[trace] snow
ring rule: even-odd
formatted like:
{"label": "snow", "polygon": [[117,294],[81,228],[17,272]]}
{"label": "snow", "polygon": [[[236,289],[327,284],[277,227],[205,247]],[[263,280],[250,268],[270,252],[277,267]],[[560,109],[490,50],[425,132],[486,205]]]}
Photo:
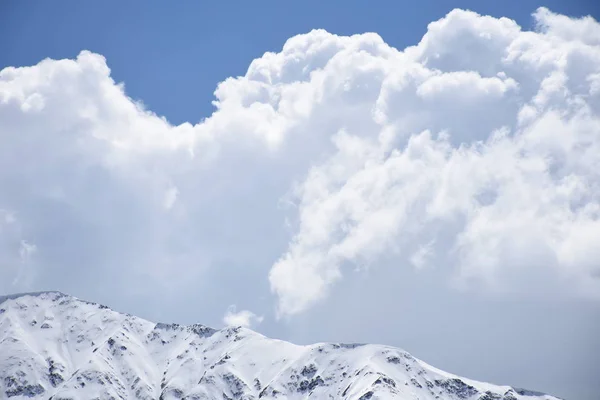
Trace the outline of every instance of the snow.
{"label": "snow", "polygon": [[308,346],[300,346],[266,337],[243,327],[233,327],[217,330],[198,324],[189,326],[155,323],[133,316],[119,313],[101,305],[80,300],[58,292],[40,292],[0,297],[0,398],[21,399],[145,399],[160,400],[183,399],[322,399],[521,400],[549,400],[557,398],[548,395],[465,379],[434,368],[399,349],[380,345],[352,345],[320,343]]}

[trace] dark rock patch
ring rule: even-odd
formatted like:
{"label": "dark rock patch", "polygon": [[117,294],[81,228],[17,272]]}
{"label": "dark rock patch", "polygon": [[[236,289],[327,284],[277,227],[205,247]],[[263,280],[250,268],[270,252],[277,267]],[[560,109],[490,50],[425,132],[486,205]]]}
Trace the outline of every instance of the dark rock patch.
{"label": "dark rock patch", "polygon": [[4,377],[4,386],[8,389],[4,392],[8,398],[16,396],[34,397],[39,395],[45,392],[44,387],[39,384],[32,385],[26,380],[21,375],[19,378],[11,377]]}
{"label": "dark rock patch", "polygon": [[238,399],[242,397],[248,387],[240,378],[235,375],[231,373],[227,373],[223,375],[223,379],[227,384],[231,391],[233,398]]}
{"label": "dark rock patch", "polygon": [[414,386],[418,388],[422,388],[422,386],[415,378],[411,378],[411,382],[413,385]]}
{"label": "dark rock patch", "polygon": [[323,379],[319,376],[318,376],[313,379],[309,380],[304,380],[299,383],[297,391],[302,393],[311,391],[318,386],[325,385],[325,383]]}
{"label": "dark rock patch", "polygon": [[316,374],[317,368],[315,364],[311,364],[307,366],[304,366],[301,372],[301,375],[305,377],[310,379],[311,378]]}
{"label": "dark rock patch", "polygon": [[387,376],[383,375],[382,375],[372,384],[374,385],[378,385],[383,384],[391,386],[395,388],[397,386],[396,385],[395,381]]}
{"label": "dark rock patch", "polygon": [[477,389],[472,386],[465,383],[461,380],[457,378],[452,379],[440,380],[435,380],[435,384],[439,387],[443,389],[448,393],[455,395],[461,399],[465,399],[475,395],[479,393]]}
{"label": "dark rock patch", "polygon": [[64,379],[61,372],[64,372],[64,368],[62,365],[55,363],[55,361],[49,358],[47,359],[48,367],[48,378],[52,387],[56,387],[64,381]]}
{"label": "dark rock patch", "polygon": [[491,391],[487,391],[478,398],[478,400],[502,400],[502,396],[496,393],[490,392]]}
{"label": "dark rock patch", "polygon": [[367,400],[372,398],[374,394],[374,392],[373,391],[369,391],[367,392],[361,396],[358,400]]}
{"label": "dark rock patch", "polygon": [[395,356],[390,356],[386,358],[389,363],[395,364],[399,364],[401,363],[401,359],[399,357]]}

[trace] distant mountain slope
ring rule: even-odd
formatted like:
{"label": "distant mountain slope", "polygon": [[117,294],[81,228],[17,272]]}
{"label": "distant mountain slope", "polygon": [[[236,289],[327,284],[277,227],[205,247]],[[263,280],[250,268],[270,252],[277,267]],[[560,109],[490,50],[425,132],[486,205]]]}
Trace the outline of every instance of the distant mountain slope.
{"label": "distant mountain slope", "polygon": [[65,400],[70,399],[149,399],[156,400],[179,399],[193,400],[208,399],[315,399],[526,400],[557,399],[549,395],[468,380],[436,369],[399,349],[380,345],[319,344],[302,346],[267,338],[253,331],[239,327],[217,330],[201,325],[156,324],[137,317],[116,312],[104,306],[80,300],[56,291],[0,297],[0,398]]}

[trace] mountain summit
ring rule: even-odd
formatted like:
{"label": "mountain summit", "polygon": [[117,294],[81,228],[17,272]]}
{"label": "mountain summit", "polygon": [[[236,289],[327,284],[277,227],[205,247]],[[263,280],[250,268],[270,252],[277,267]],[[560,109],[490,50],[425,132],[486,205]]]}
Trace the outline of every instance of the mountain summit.
{"label": "mountain summit", "polygon": [[309,399],[512,400],[556,400],[556,397],[506,386],[499,386],[465,379],[432,367],[397,348],[378,345],[340,344],[318,344],[302,346],[267,338],[248,329],[235,327],[217,330],[199,324],[187,326],[151,322],[134,316],[118,313],[105,306],[80,300],[58,292],[41,292],[0,297],[0,398],[59,400],[94,399],[103,400],[132,399],[164,400],[171,399]]}

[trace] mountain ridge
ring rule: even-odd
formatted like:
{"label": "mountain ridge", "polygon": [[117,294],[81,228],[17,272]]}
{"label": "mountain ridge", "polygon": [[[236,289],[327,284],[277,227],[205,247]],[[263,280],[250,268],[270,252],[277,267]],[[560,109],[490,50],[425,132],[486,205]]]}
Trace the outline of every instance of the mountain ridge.
{"label": "mountain ridge", "polygon": [[246,400],[284,398],[346,399],[531,400],[554,400],[558,398],[543,393],[471,380],[435,368],[400,349],[388,346],[368,344],[319,343],[303,346],[268,338],[256,332],[239,326],[216,329],[199,324],[185,325],[152,322],[56,291],[45,291],[0,296],[0,394],[10,399],[50,399],[54,400],[95,399],[101,400],[134,399],[159,400],[242,399]]}

